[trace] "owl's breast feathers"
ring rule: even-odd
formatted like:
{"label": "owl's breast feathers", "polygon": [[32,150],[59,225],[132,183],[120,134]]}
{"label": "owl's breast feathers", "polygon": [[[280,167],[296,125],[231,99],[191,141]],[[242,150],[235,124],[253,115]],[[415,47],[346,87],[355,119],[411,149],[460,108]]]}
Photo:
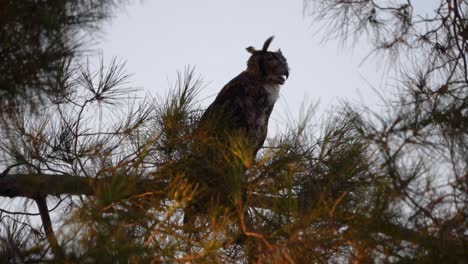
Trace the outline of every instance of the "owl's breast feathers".
{"label": "owl's breast feathers", "polygon": [[274,105],[278,97],[279,85],[268,83],[251,75],[247,72],[243,72],[226,84],[223,88],[214,101],[208,108],[203,115],[201,119],[200,125],[209,131],[207,132],[214,136],[222,138],[238,132],[245,133],[249,141],[253,148],[254,154],[261,148],[267,135],[268,121]]}

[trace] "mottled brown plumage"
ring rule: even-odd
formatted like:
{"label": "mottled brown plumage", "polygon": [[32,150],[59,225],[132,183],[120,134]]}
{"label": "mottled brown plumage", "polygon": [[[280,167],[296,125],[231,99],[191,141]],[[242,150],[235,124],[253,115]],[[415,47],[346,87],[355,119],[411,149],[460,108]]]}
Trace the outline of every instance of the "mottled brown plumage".
{"label": "mottled brown plumage", "polygon": [[245,155],[251,160],[247,164],[252,164],[258,151],[262,147],[266,137],[269,118],[278,96],[280,87],[285,81],[289,74],[288,65],[280,50],[273,52],[267,50],[274,37],[270,37],[265,42],[261,51],[249,46],[246,50],[252,54],[247,63],[247,69],[241,73],[224,86],[214,101],[206,110],[201,118],[198,130],[199,140],[195,141],[194,148],[193,165],[191,171],[188,175],[188,179],[198,187],[199,191],[196,197],[186,208],[184,220],[184,225],[193,227],[194,215],[206,210],[208,204],[231,207],[240,201],[244,203],[246,199],[246,190],[247,180],[245,172],[247,168],[246,161],[230,151],[233,138],[239,141],[243,141],[249,155]]}
{"label": "mottled brown plumage", "polygon": [[251,145],[254,156],[263,145],[267,134],[268,121],[274,105],[278,97],[280,87],[289,75],[289,70],[287,62],[280,50],[273,52],[267,50],[274,37],[269,37],[264,44],[262,50],[257,50],[252,47],[248,47],[247,51],[252,54],[247,63],[247,69],[241,73],[224,86],[214,101],[208,108],[202,116],[200,126],[215,122],[219,123],[208,133],[224,138],[228,134],[240,132],[246,135]]}

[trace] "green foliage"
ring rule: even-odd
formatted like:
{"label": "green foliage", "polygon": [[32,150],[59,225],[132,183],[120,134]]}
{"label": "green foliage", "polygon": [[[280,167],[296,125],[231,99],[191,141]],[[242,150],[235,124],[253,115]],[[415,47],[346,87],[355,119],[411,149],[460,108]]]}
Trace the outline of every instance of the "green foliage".
{"label": "green foliage", "polygon": [[0,81],[0,113],[6,113],[13,107],[27,102],[35,111],[42,100],[61,100],[69,93],[67,69],[72,61],[81,54],[85,44],[94,40],[89,35],[97,30],[101,21],[109,15],[117,1],[107,0],[80,1],[74,0],[60,1],[50,0],[44,1],[26,0],[22,1],[2,0],[0,4],[0,54],[0,70],[1,74]]}
{"label": "green foliage", "polygon": [[41,240],[41,232],[38,230],[30,227],[28,222],[22,217],[13,218],[9,217],[2,217],[2,232],[0,252],[0,263],[10,263],[27,262],[32,263],[41,260],[43,254],[46,250],[47,245]]}
{"label": "green foliage", "polygon": [[[64,186],[53,191],[60,203],[52,209],[58,217],[53,230],[42,231],[18,215],[34,216],[1,208],[0,217],[2,221],[0,257],[8,262],[39,262],[140,263],[155,262],[302,263],[306,260],[315,263],[431,263],[463,263],[468,257],[466,252],[468,217],[466,143],[466,69],[464,53],[453,46],[451,52],[439,53],[431,31],[426,32],[426,42],[415,41],[417,27],[408,18],[412,7],[404,4],[384,7],[369,1],[316,1],[321,19],[333,14],[340,15],[335,25],[349,25],[341,34],[348,34],[353,25],[357,31],[372,27],[379,37],[392,27],[397,34],[375,39],[376,49],[393,52],[400,42],[391,42],[392,37],[421,44],[420,48],[434,47],[425,59],[432,62],[411,73],[403,74],[398,96],[385,101],[388,107],[387,114],[377,113],[365,108],[347,105],[338,107],[318,124],[311,111],[295,125],[271,138],[255,158],[242,131],[229,131],[229,137],[222,139],[214,137],[206,129],[220,124],[199,125],[201,109],[196,101],[201,82],[190,68],[178,75],[176,84],[164,98],[140,100],[128,95],[135,91],[126,85],[127,78],[122,65],[113,60],[108,67],[103,62],[95,72],[89,65],[64,59],[48,73],[40,69],[42,75],[58,81],[52,87],[68,89],[54,100],[43,101],[41,116],[31,115],[30,109],[16,105],[3,118],[0,146],[1,165],[7,168],[0,175],[0,181],[7,179],[34,176],[31,189],[44,187],[41,178],[51,174],[68,179]],[[92,14],[90,22],[98,22],[110,1],[95,5],[93,1],[78,1],[91,9],[76,9]],[[438,13],[454,23],[454,28],[462,29],[461,14],[443,3]],[[435,29],[458,42],[463,36],[452,32],[452,26]],[[73,181],[84,188],[78,196],[66,193]],[[56,18],[44,18],[38,13],[39,25],[54,25]],[[399,23],[385,24],[380,11]],[[50,243],[50,236],[57,236],[60,246]],[[28,82],[35,73],[18,79]],[[10,8],[28,8],[8,2]],[[64,259],[53,253],[64,251]]]}

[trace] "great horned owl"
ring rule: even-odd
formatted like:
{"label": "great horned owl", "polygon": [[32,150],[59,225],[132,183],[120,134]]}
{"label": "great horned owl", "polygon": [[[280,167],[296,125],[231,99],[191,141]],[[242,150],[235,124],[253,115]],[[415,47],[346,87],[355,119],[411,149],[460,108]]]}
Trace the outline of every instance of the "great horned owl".
{"label": "great horned owl", "polygon": [[289,75],[289,68],[286,59],[280,50],[273,52],[267,50],[274,37],[272,36],[266,40],[261,50],[257,50],[251,46],[246,49],[251,55],[247,63],[247,69],[241,73],[224,86],[214,101],[206,110],[201,119],[201,124],[209,122],[216,118],[218,126],[211,129],[216,136],[224,137],[226,132],[240,131],[246,135],[253,152],[253,158],[263,145],[266,138],[269,118],[274,105],[278,98],[280,86],[284,84],[285,80]]}
{"label": "great horned owl", "polygon": [[196,198],[187,206],[184,218],[184,226],[193,226],[195,220],[194,215],[205,212],[208,204],[219,205],[230,207],[239,201],[246,202],[246,183],[245,170],[247,169],[237,156],[227,150],[233,135],[246,139],[247,151],[252,162],[266,138],[269,118],[274,105],[278,98],[280,87],[289,75],[289,70],[287,62],[280,50],[273,52],[267,50],[274,37],[272,36],[266,40],[261,51],[251,47],[246,48],[251,55],[247,63],[247,69],[241,73],[224,86],[214,101],[207,109],[201,117],[198,129],[201,139],[196,141],[194,146],[195,154],[191,157],[190,171],[187,175],[188,179],[197,186],[199,191]]}

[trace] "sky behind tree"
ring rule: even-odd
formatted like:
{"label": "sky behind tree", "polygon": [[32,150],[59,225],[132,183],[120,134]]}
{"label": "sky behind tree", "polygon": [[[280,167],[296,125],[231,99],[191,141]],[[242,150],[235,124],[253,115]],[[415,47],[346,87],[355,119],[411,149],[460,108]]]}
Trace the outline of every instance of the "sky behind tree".
{"label": "sky behind tree", "polygon": [[371,50],[365,43],[357,43],[351,48],[335,39],[324,41],[327,37],[320,28],[324,25],[315,24],[304,9],[302,1],[291,1],[286,4],[282,0],[240,1],[226,1],[204,0],[192,1],[173,0],[169,1],[144,1],[128,6],[116,13],[116,17],[104,27],[102,40],[97,47],[103,51],[106,61],[115,56],[126,61],[126,70],[133,75],[130,82],[145,93],[164,96],[176,79],[176,71],[181,71],[188,66],[195,67],[198,74],[203,78],[205,86],[199,97],[203,107],[208,106],[222,87],[244,69],[249,55],[244,49],[249,46],[260,48],[266,38],[272,35],[276,36],[270,48],[275,50],[280,48],[287,59],[291,69],[290,78],[281,89],[279,102],[275,107],[270,123],[270,131],[285,125],[289,112],[293,119],[297,119],[303,102],[310,103],[320,102],[319,112],[330,110],[331,106],[346,101],[376,105],[380,104],[375,90],[385,92],[388,75],[388,60],[371,56],[362,63]]}

